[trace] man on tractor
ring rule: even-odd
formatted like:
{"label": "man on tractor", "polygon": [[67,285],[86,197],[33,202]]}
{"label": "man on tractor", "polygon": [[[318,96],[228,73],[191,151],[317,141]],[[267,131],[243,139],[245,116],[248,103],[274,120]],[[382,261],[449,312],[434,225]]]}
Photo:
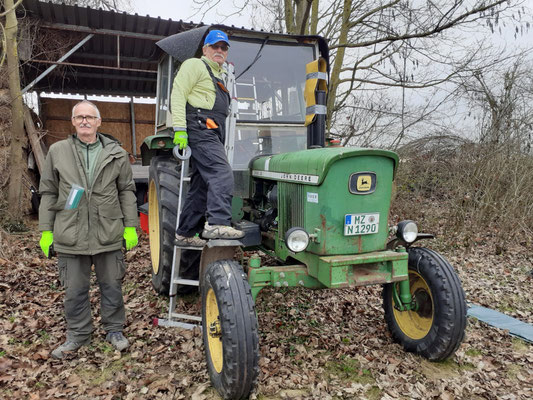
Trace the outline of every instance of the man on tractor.
{"label": "man on tractor", "polygon": [[226,60],[229,48],[228,36],[220,30],[213,30],[206,35],[202,50],[203,55],[200,59],[192,58],[184,61],[174,81],[171,98],[172,118],[174,133],[174,144],[182,150],[188,146],[192,149],[191,162],[191,183],[181,216],[179,226],[176,231],[176,245],[202,247],[207,242],[196,235],[202,230],[202,224],[206,218],[202,233],[204,239],[238,239],[243,237],[244,233],[231,227],[231,206],[234,181],[232,170],[227,160],[224,147],[225,131],[225,121],[229,111],[230,95],[221,78],[225,72],[222,66]]}

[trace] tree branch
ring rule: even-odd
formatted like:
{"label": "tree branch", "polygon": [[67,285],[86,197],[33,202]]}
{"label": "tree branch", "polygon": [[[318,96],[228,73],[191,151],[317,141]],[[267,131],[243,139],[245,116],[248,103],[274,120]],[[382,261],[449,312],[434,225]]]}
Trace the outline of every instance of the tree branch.
{"label": "tree branch", "polygon": [[[477,14],[490,9],[498,5],[505,3],[508,0],[500,0],[495,2],[480,6],[462,14],[456,18],[443,25],[438,24],[432,29],[424,32],[414,33],[410,33],[402,35],[390,35],[373,40],[357,43],[348,43],[331,46],[330,48],[338,48],[342,47],[347,48],[356,48],[365,47],[385,42],[392,42],[396,41],[427,37],[439,33],[456,25],[471,15]],[[441,19],[439,23],[443,20]]]}

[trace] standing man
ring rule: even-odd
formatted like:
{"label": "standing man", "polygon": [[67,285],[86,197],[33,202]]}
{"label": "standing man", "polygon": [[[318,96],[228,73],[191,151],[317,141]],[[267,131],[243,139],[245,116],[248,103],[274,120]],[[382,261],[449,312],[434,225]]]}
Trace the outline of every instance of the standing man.
{"label": "standing man", "polygon": [[238,239],[243,237],[244,233],[231,227],[231,206],[234,183],[233,172],[227,160],[224,148],[225,132],[225,121],[229,111],[230,97],[221,77],[225,71],[222,66],[226,60],[229,48],[228,36],[218,29],[209,32],[205,39],[202,59],[194,58],[186,60],[182,65],[174,81],[171,99],[171,104],[174,132],[174,142],[181,150],[188,146],[192,149],[191,163],[191,184],[182,212],[179,226],[176,231],[176,244],[185,246],[202,247],[207,243],[196,235],[202,230],[203,218],[207,219],[203,228],[202,236],[207,239]]}
{"label": "standing man", "polygon": [[91,266],[93,265],[100,288],[101,300],[101,320],[107,334],[106,339],[119,351],[126,349],[129,343],[122,333],[125,320],[125,311],[122,293],[122,280],[125,274],[125,265],[122,250],[124,240],[127,251],[137,245],[136,227],[138,223],[134,183],[127,153],[116,141],[96,132],[101,123],[99,109],[92,103],[85,100],[76,104],[72,110],[72,123],[76,130],[76,134],[54,144],[50,147],[40,181],[41,204],[39,210],[39,229],[42,233],[40,247],[48,258],[52,244],[58,255],[59,280],[65,289],[64,307],[67,324],[67,340],[50,354],[55,358],[62,359],[65,352],[74,351],[90,342],[93,329],[89,296]]}

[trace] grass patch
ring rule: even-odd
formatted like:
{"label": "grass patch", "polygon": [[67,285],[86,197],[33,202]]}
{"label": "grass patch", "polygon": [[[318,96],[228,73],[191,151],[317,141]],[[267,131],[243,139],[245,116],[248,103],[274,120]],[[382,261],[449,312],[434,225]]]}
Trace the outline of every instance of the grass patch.
{"label": "grass patch", "polygon": [[366,398],[369,400],[378,400],[382,398],[382,392],[380,388],[376,386],[372,386],[371,388],[366,391]]}
{"label": "grass patch", "polygon": [[130,291],[139,287],[139,284],[135,282],[127,281],[123,286],[123,291],[124,293],[128,293]]}
{"label": "grass patch", "polygon": [[530,345],[526,344],[527,343],[523,340],[519,338],[513,337],[511,340],[513,350],[518,351],[516,352],[524,353],[528,351],[530,347]]}
{"label": "grass patch", "polygon": [[329,361],[326,365],[326,371],[340,378],[341,380],[363,384],[375,384],[375,380],[370,370],[361,368],[360,361],[345,357],[338,361]]}
{"label": "grass patch", "polygon": [[450,359],[438,362],[431,362],[425,359],[421,359],[420,368],[420,372],[424,375],[429,379],[435,381],[445,380],[456,377],[460,375],[460,368],[467,369],[470,367],[461,366],[452,359]]}
{"label": "grass patch", "polygon": [[103,384],[111,380],[114,375],[119,372],[124,370],[124,364],[131,359],[131,355],[125,355],[118,360],[114,361],[108,366],[100,369],[95,367],[86,368],[82,366],[75,368],[73,372],[79,376],[83,381],[88,382],[90,386],[98,386]]}
{"label": "grass patch", "polygon": [[482,354],[481,350],[475,348],[471,348],[466,351],[465,354],[469,356],[478,356],[482,355]]}
{"label": "grass patch", "polygon": [[517,380],[517,376],[522,372],[522,368],[519,365],[513,364],[507,366],[506,373],[509,379],[516,380]]}
{"label": "grass patch", "polygon": [[50,335],[44,330],[40,330],[37,332],[40,337],[40,340],[44,343],[48,342],[49,338],[50,340]]}

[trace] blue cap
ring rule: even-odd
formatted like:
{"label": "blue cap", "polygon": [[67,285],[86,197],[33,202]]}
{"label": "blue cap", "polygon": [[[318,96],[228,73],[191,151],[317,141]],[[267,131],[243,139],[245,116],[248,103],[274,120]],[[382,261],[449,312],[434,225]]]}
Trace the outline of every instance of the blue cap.
{"label": "blue cap", "polygon": [[204,41],[204,45],[212,45],[216,43],[221,41],[227,43],[229,47],[229,43],[228,36],[223,31],[217,30],[213,30],[209,32]]}

